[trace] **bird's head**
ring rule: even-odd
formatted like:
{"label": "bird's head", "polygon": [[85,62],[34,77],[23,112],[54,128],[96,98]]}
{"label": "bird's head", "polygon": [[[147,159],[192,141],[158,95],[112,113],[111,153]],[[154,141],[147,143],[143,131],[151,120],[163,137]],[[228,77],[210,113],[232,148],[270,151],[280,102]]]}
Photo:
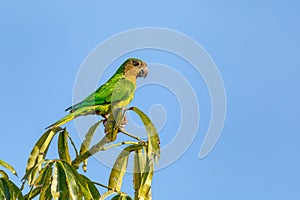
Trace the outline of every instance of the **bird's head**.
{"label": "bird's head", "polygon": [[134,58],[130,58],[126,60],[123,65],[124,66],[123,70],[124,69],[125,76],[130,77],[138,78],[139,77],[143,77],[145,78],[148,74],[148,67],[146,63],[139,59]]}

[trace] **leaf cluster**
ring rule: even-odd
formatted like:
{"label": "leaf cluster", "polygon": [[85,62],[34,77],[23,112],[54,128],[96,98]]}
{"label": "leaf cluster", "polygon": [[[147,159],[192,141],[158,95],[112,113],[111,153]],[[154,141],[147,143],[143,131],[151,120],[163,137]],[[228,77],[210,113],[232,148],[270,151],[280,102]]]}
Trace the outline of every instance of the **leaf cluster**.
{"label": "leaf cluster", "polygon": [[[151,199],[151,185],[154,172],[154,162],[157,162],[160,156],[160,146],[158,134],[154,126],[149,117],[136,107],[125,110],[119,109],[114,110],[107,120],[105,128],[105,136],[91,147],[91,142],[96,131],[99,126],[104,121],[99,121],[90,127],[78,151],[68,131],[60,127],[48,130],[41,136],[35,144],[28,159],[24,177],[22,179],[22,184],[21,188],[17,187],[9,178],[7,174],[4,170],[0,170],[0,199],[25,199],[29,200],[37,197],[41,200],[56,199],[106,199],[111,196],[113,200],[126,200],[133,199],[122,190],[123,178],[127,170],[128,161],[131,154],[134,156],[133,182],[134,194],[134,200],[143,199],[147,200]],[[109,176],[108,185],[102,184],[91,180],[79,171],[80,164],[84,172],[87,170],[88,158],[98,152],[106,150],[117,146],[125,146],[121,152],[117,157]],[[128,133],[121,127],[122,118],[128,110],[135,112],[143,122],[148,136],[146,141]],[[50,144],[55,136],[58,137],[57,141],[58,159],[47,159],[47,155]],[[119,143],[115,143],[117,136],[122,133],[128,135],[136,141],[124,141]],[[0,165],[13,174],[17,175],[13,167],[7,163],[0,160]],[[29,192],[23,195],[22,191],[27,183],[29,187]],[[71,159],[70,149],[73,149],[76,158]],[[106,188],[108,190],[101,194],[98,187]]]}

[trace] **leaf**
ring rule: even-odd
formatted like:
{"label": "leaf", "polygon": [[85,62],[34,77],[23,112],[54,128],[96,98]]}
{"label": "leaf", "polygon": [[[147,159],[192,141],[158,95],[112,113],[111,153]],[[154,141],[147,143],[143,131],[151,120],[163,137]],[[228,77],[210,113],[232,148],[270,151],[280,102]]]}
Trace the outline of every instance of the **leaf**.
{"label": "leaf", "polygon": [[68,137],[75,152],[76,158],[79,154],[78,153],[78,151],[74,142],[69,134],[68,133]]}
{"label": "leaf", "polygon": [[52,166],[53,162],[52,161],[51,165],[49,165],[45,167],[40,171],[39,175],[35,181],[34,182],[34,186],[39,187],[44,186],[46,184],[50,184],[51,180],[52,170]]}
{"label": "leaf", "polygon": [[52,200],[51,189],[51,184],[44,186],[41,190],[39,198],[39,200]]}
{"label": "leaf", "polygon": [[0,199],[4,199],[5,197],[5,193],[4,190],[5,192],[4,184],[3,186],[2,181],[0,177]]}
{"label": "leaf", "polygon": [[124,113],[122,108],[115,108],[111,113],[108,118],[107,121],[104,132],[105,132],[107,138],[112,142],[116,140],[117,134],[119,132],[119,128],[122,122]]}
{"label": "leaf", "polygon": [[[88,151],[88,149],[90,145],[92,139],[96,130],[102,121],[101,119],[100,121],[96,123],[92,126],[90,128],[85,136],[85,138],[80,148],[80,155],[81,155],[87,151]],[[86,167],[88,159],[87,159],[83,161],[83,165],[82,167],[85,173],[86,171]]]}
{"label": "leaf", "polygon": [[131,200],[133,199],[129,196],[126,196],[125,199],[127,200]]}
{"label": "leaf", "polygon": [[82,178],[87,182],[89,190],[90,190],[93,197],[93,199],[99,199],[101,196],[98,190],[92,181],[85,176],[81,174]]}
{"label": "leaf", "polygon": [[137,108],[136,107],[132,107],[128,110],[132,110],[139,116],[143,123],[146,129],[148,137],[148,150],[147,148],[148,157],[152,157],[153,154],[154,156],[154,158],[157,163],[160,157],[160,142],[159,137],[157,131],[155,127],[147,115]]}
{"label": "leaf", "polygon": [[93,195],[91,193],[88,187],[88,184],[77,172],[69,163],[65,161],[59,160],[60,161],[56,161],[56,165],[53,168],[53,174],[51,186],[51,193],[53,198],[56,199],[82,199],[83,196],[84,198],[85,199],[93,199]]}
{"label": "leaf", "polygon": [[133,186],[136,193],[137,193],[141,185],[142,179],[143,168],[145,164],[145,156],[141,149],[136,151],[135,150],[134,156],[134,160],[133,177]]}
{"label": "leaf", "polygon": [[[45,162],[44,161],[43,168],[40,170],[39,175],[35,180],[34,183],[34,187],[26,196],[25,194],[26,199],[30,199],[33,198],[39,194],[39,199],[42,200],[48,200],[52,199],[51,190],[51,184],[53,180],[53,167],[56,163],[56,161],[54,160],[50,160]],[[35,167],[38,168],[38,167],[39,166]]]}
{"label": "leaf", "polygon": [[9,179],[5,178],[0,178],[0,199],[14,200],[19,199],[19,200],[23,200],[24,198],[19,188],[12,182]]}
{"label": "leaf", "polygon": [[8,186],[6,182],[4,180],[6,179],[0,178],[0,195],[1,199],[10,199],[10,194]]}
{"label": "leaf", "polygon": [[69,151],[68,142],[68,135],[69,135],[67,131],[66,130],[65,128],[63,131],[61,131],[58,137],[58,151],[59,157],[61,160],[65,160],[67,162],[71,164],[71,160]]}
{"label": "leaf", "polygon": [[115,196],[110,200],[121,200],[122,198],[123,197],[119,194]]}
{"label": "leaf", "polygon": [[51,194],[54,199],[58,199],[60,196],[59,180],[60,179],[59,175],[60,177],[59,171],[57,165],[54,165],[53,170],[53,175],[51,185]]}
{"label": "leaf", "polygon": [[[51,181],[52,175],[53,169],[52,171],[53,165],[54,163],[55,165],[55,161],[51,160],[47,161],[42,161],[26,174],[23,179],[26,180],[27,178],[29,185],[32,185],[31,189],[28,194],[25,195],[26,199],[28,199],[33,198],[39,194],[40,194],[41,197],[46,192],[47,188],[51,186]],[[50,192],[47,191],[51,197],[51,190],[48,191]],[[35,178],[30,178],[33,177]],[[38,173],[38,177],[37,175]]]}
{"label": "leaf", "polygon": [[152,200],[152,198],[151,187],[145,199],[146,200]]}
{"label": "leaf", "polygon": [[4,161],[2,160],[0,160],[0,166],[1,166],[9,170],[10,171],[12,171],[10,172],[17,176],[16,170],[10,165]]}
{"label": "leaf", "polygon": [[[145,164],[145,169],[142,175],[142,182],[140,187],[138,191],[138,199],[149,199],[149,193],[151,188],[152,180],[154,172],[154,164],[152,160],[147,159],[146,166]],[[151,200],[151,196],[150,194],[150,198]]]}
{"label": "leaf", "polygon": [[33,189],[33,185],[29,193],[24,196],[25,199],[27,200],[28,199],[32,199],[41,193],[41,188],[40,187],[36,188]]}
{"label": "leaf", "polygon": [[51,186],[51,193],[53,198],[56,199],[56,198],[63,199],[70,199],[69,193],[67,180],[65,172],[65,170],[62,166],[62,162],[64,162],[59,160],[57,161],[56,161],[54,166],[53,167],[53,174]]}
{"label": "leaf", "polygon": [[90,190],[87,181],[75,170],[73,166],[63,161],[62,162],[66,170],[68,170],[74,177],[78,186],[80,187],[80,190],[78,194],[81,195],[81,193],[84,197],[84,199],[93,199],[93,195]]}
{"label": "leaf", "polygon": [[[3,178],[7,178],[8,179],[9,178],[7,173],[5,171],[1,170],[0,169],[0,174],[1,174]],[[0,176],[0,178],[1,178],[1,177]]]}
{"label": "leaf", "polygon": [[135,150],[141,149],[143,147],[140,145],[132,145],[127,147],[120,153],[115,162],[112,170],[110,174],[109,181],[109,185],[108,187],[113,190],[120,191],[122,184],[123,178],[125,174],[128,162],[128,158],[130,153]]}
{"label": "leaf", "polygon": [[103,194],[100,198],[100,200],[105,200],[106,198],[107,197],[115,193],[116,193],[116,192],[112,190],[109,190]]}
{"label": "leaf", "polygon": [[6,180],[9,187],[10,187],[11,195],[12,197],[13,195],[13,199],[16,199],[23,200],[24,198],[21,191],[14,183],[9,180]]}
{"label": "leaf", "polygon": [[4,197],[3,199],[11,199],[11,196],[9,188],[7,182],[4,180],[6,179],[0,178],[0,183],[2,192],[0,193],[2,193]]}
{"label": "leaf", "polygon": [[119,194],[115,196],[110,200],[132,200],[132,198],[126,194],[122,194],[122,195]]}
{"label": "leaf", "polygon": [[[44,162],[45,161],[42,161],[37,164],[26,173],[22,179],[23,181],[24,179],[24,181],[23,185],[24,185],[25,184],[25,180],[27,180],[29,185],[32,185],[35,179],[39,172],[41,167]],[[22,185],[22,189],[23,187]]]}
{"label": "leaf", "polygon": [[60,127],[46,131],[36,143],[32,150],[27,163],[26,169],[26,173],[36,166],[35,165],[44,160],[44,159],[46,155],[50,144],[52,140],[54,135],[58,132],[62,130]]}
{"label": "leaf", "polygon": [[78,197],[82,195],[80,195],[79,187],[76,182],[76,178],[71,170],[70,170],[66,167],[64,163],[60,162],[57,162],[57,166],[58,164],[64,172],[65,176],[65,180],[67,187],[68,188],[64,188],[68,194],[68,198],[71,199],[81,199]]}
{"label": "leaf", "polygon": [[126,195],[127,196],[123,196],[123,200],[132,200],[132,198],[131,197]]}
{"label": "leaf", "polygon": [[36,178],[36,177],[41,170],[42,170],[43,166],[45,167],[49,165],[47,164],[53,164],[53,161],[46,161],[42,160],[38,163],[32,168],[28,170],[22,179],[23,183],[22,187],[23,189],[26,180],[27,180],[29,185],[32,185],[34,182]]}

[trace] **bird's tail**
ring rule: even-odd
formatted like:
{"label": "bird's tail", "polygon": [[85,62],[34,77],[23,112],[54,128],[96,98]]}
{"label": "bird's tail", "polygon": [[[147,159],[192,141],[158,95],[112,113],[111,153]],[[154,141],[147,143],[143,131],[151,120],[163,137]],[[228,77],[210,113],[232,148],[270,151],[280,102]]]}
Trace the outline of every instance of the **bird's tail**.
{"label": "bird's tail", "polygon": [[69,114],[56,122],[53,124],[47,127],[46,129],[52,129],[60,126],[66,123],[75,118],[75,117],[74,113],[71,113]]}

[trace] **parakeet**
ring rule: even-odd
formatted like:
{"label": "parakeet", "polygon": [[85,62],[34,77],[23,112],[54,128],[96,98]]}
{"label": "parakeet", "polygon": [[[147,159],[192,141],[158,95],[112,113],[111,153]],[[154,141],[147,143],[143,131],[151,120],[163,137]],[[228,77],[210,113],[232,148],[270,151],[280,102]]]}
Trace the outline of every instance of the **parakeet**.
{"label": "parakeet", "polygon": [[135,58],[129,58],[121,65],[115,73],[106,83],[101,86],[94,92],[87,97],[82,101],[66,109],[65,111],[71,111],[68,115],[64,117],[50,126],[45,129],[51,129],[62,125],[75,118],[79,116],[94,114],[101,115],[105,118],[110,114],[112,108],[124,108],[130,103],[133,98],[136,87],[136,79],[139,77],[143,77],[145,78],[148,74],[148,68],[146,63],[139,59]]}

